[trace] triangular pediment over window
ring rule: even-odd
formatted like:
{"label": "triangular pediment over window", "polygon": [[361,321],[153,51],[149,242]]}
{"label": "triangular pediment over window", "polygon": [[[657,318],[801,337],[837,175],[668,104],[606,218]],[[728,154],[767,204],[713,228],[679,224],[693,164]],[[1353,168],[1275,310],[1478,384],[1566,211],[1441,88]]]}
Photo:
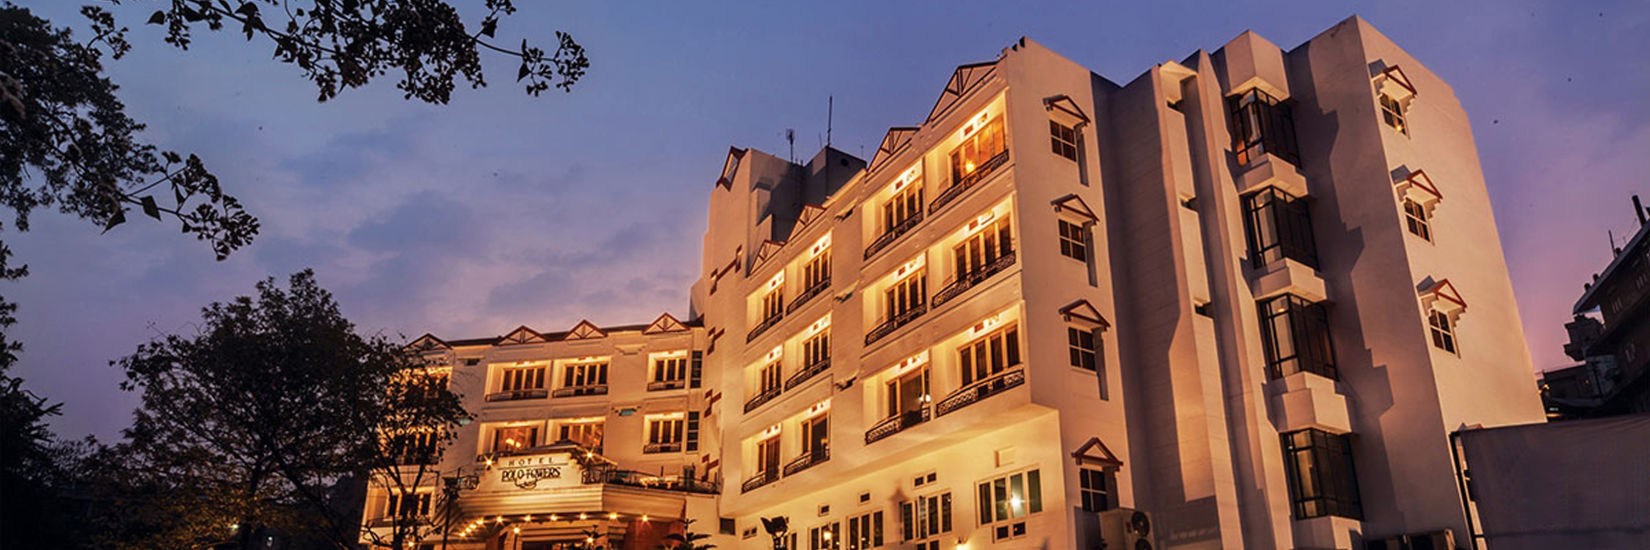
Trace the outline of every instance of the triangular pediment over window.
{"label": "triangular pediment over window", "polygon": [[742,160],[746,153],[746,150],[734,147],[730,147],[729,151],[719,178],[716,183],[717,186],[732,189],[732,181]]}
{"label": "triangular pediment over window", "polygon": [[582,320],[572,329],[571,329],[563,339],[566,340],[579,340],[604,338],[608,335],[603,331],[587,320]]}
{"label": "triangular pediment over window", "polygon": [[1378,93],[1385,95],[1407,106],[1409,101],[1417,94],[1417,90],[1410,80],[1400,67],[1396,65],[1388,67],[1379,61],[1375,61],[1371,66],[1372,79]]}
{"label": "triangular pediment over window", "polygon": [[803,208],[799,216],[798,221],[795,227],[799,228],[804,227],[810,224],[814,221],[824,216],[825,211],[823,207],[819,205],[807,204]]}
{"label": "triangular pediment over window", "polygon": [[1071,454],[1079,465],[1093,465],[1100,466],[1121,467],[1124,463],[1097,437],[1093,437]]}
{"label": "triangular pediment over window", "polygon": [[1052,202],[1058,214],[1070,216],[1087,221],[1099,221],[1091,208],[1076,194],[1069,194],[1053,201]]}
{"label": "triangular pediment over window", "polygon": [[428,333],[426,333],[415,340],[407,346],[406,350],[417,353],[421,352],[452,349],[449,345],[440,339]]}
{"label": "triangular pediment over window", "polygon": [[918,127],[892,127],[887,132],[881,144],[868,165],[873,169],[897,154],[907,146],[914,135],[919,129]]}
{"label": "triangular pediment over window", "polygon": [[1395,171],[1393,175],[1395,181],[1394,186],[1401,197],[1430,208],[1443,198],[1440,190],[1422,169],[1404,174]]}
{"label": "triangular pediment over window", "polygon": [[1448,279],[1442,279],[1421,290],[1421,298],[1423,302],[1423,306],[1453,315],[1457,315],[1467,309],[1467,304],[1453,285]]}
{"label": "triangular pediment over window", "polygon": [[990,61],[959,66],[955,71],[925,122],[931,122],[957,102],[962,96],[976,85],[987,79],[994,70],[996,62]]}
{"label": "triangular pediment over window", "polygon": [[1067,127],[1074,127],[1080,124],[1090,123],[1090,119],[1077,103],[1068,96],[1064,95],[1058,95],[1044,99],[1045,109],[1049,112],[1052,119]]}
{"label": "triangular pediment over window", "polygon": [[1110,324],[1100,312],[1089,302],[1085,299],[1080,299],[1062,307],[1059,311],[1066,322],[1082,322],[1094,325],[1100,328],[1110,328]]}
{"label": "triangular pediment over window", "polygon": [[513,330],[498,341],[497,345],[517,345],[539,343],[543,343],[547,341],[543,335],[524,325]]}
{"label": "triangular pediment over window", "polygon": [[654,334],[687,331],[687,327],[668,313],[664,313],[643,330],[643,334]]}
{"label": "triangular pediment over window", "polygon": [[785,243],[766,239],[758,249],[755,259],[755,264],[760,265],[765,262],[779,252],[783,247]]}

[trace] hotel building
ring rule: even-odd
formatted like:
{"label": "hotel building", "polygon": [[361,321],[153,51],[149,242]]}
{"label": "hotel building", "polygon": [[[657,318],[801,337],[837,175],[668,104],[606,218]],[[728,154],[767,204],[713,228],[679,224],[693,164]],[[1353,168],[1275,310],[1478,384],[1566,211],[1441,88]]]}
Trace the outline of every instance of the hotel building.
{"label": "hotel building", "polygon": [[[452,386],[480,418],[463,429],[442,467],[470,471],[477,487],[457,501],[475,548],[543,548],[575,531],[567,513],[612,514],[602,527],[618,548],[684,516],[721,548],[771,548],[760,518],[788,517],[787,548],[1257,548],[1374,548],[1472,546],[1464,487],[1457,482],[1450,433],[1465,427],[1538,422],[1543,416],[1470,128],[1449,86],[1356,16],[1287,52],[1248,31],[1217,50],[1159,64],[1124,84],[1114,83],[1029,40],[1018,40],[994,60],[958,66],[932,110],[917,125],[891,128],[869,162],[827,147],[804,165],[752,149],[731,149],[711,192],[701,277],[691,290],[692,321],[539,335],[523,328],[503,338],[424,344],[452,359]],[[601,476],[540,491],[503,485],[500,461],[521,456],[628,472],[647,483],[620,484]],[[653,453],[655,419],[682,418],[696,447]],[[687,354],[690,387],[652,393],[658,361]],[[611,394],[562,396],[588,380],[565,369],[609,364]],[[579,440],[566,425],[601,421],[601,441]],[[511,374],[543,364],[545,383],[536,375]]]}

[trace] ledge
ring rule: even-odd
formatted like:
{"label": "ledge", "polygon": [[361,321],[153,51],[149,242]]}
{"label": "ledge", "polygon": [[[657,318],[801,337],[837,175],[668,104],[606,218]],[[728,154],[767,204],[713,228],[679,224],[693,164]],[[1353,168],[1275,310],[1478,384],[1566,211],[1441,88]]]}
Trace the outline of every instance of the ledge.
{"label": "ledge", "polygon": [[1266,383],[1265,387],[1270,407],[1270,416],[1275,428],[1280,432],[1288,432],[1310,428],[1341,434],[1350,432],[1349,412],[1345,397],[1336,392],[1335,381],[1323,376],[1308,372],[1298,372]]}
{"label": "ledge", "polygon": [[1234,178],[1240,195],[1259,191],[1268,186],[1276,187],[1293,196],[1298,197],[1307,196],[1306,180],[1295,165],[1271,153],[1263,153],[1246,166],[1238,168],[1239,172]]}
{"label": "ledge", "polygon": [[1286,258],[1274,261],[1258,270],[1251,280],[1251,293],[1256,300],[1262,300],[1284,294],[1293,294],[1312,302],[1320,302],[1327,299],[1326,285],[1315,270],[1293,259]]}

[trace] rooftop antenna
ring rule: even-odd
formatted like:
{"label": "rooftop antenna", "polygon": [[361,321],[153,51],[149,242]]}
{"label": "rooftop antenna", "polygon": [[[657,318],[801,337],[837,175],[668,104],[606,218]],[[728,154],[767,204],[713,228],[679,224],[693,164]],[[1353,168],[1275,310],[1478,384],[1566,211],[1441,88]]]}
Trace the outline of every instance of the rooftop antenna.
{"label": "rooftop antenna", "polygon": [[789,146],[789,160],[794,164],[796,160],[794,152],[794,146],[795,138],[794,129],[788,128],[785,131],[785,138]]}
{"label": "rooftop antenna", "polygon": [[828,96],[828,115],[826,139],[825,147],[831,147],[831,142],[832,124],[834,117],[834,95],[832,96]]}

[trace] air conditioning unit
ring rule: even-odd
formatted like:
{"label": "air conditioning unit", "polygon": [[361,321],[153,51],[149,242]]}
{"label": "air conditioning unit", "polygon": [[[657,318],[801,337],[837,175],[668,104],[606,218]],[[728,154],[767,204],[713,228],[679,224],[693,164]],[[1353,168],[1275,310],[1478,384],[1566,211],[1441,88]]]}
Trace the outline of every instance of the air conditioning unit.
{"label": "air conditioning unit", "polygon": [[1377,539],[1366,539],[1364,550],[1456,550],[1453,533],[1450,529],[1423,533],[1401,535]]}
{"label": "air conditioning unit", "polygon": [[1100,531],[1105,550],[1154,550],[1153,525],[1149,515],[1143,511],[1126,508],[1119,508],[1099,513]]}

